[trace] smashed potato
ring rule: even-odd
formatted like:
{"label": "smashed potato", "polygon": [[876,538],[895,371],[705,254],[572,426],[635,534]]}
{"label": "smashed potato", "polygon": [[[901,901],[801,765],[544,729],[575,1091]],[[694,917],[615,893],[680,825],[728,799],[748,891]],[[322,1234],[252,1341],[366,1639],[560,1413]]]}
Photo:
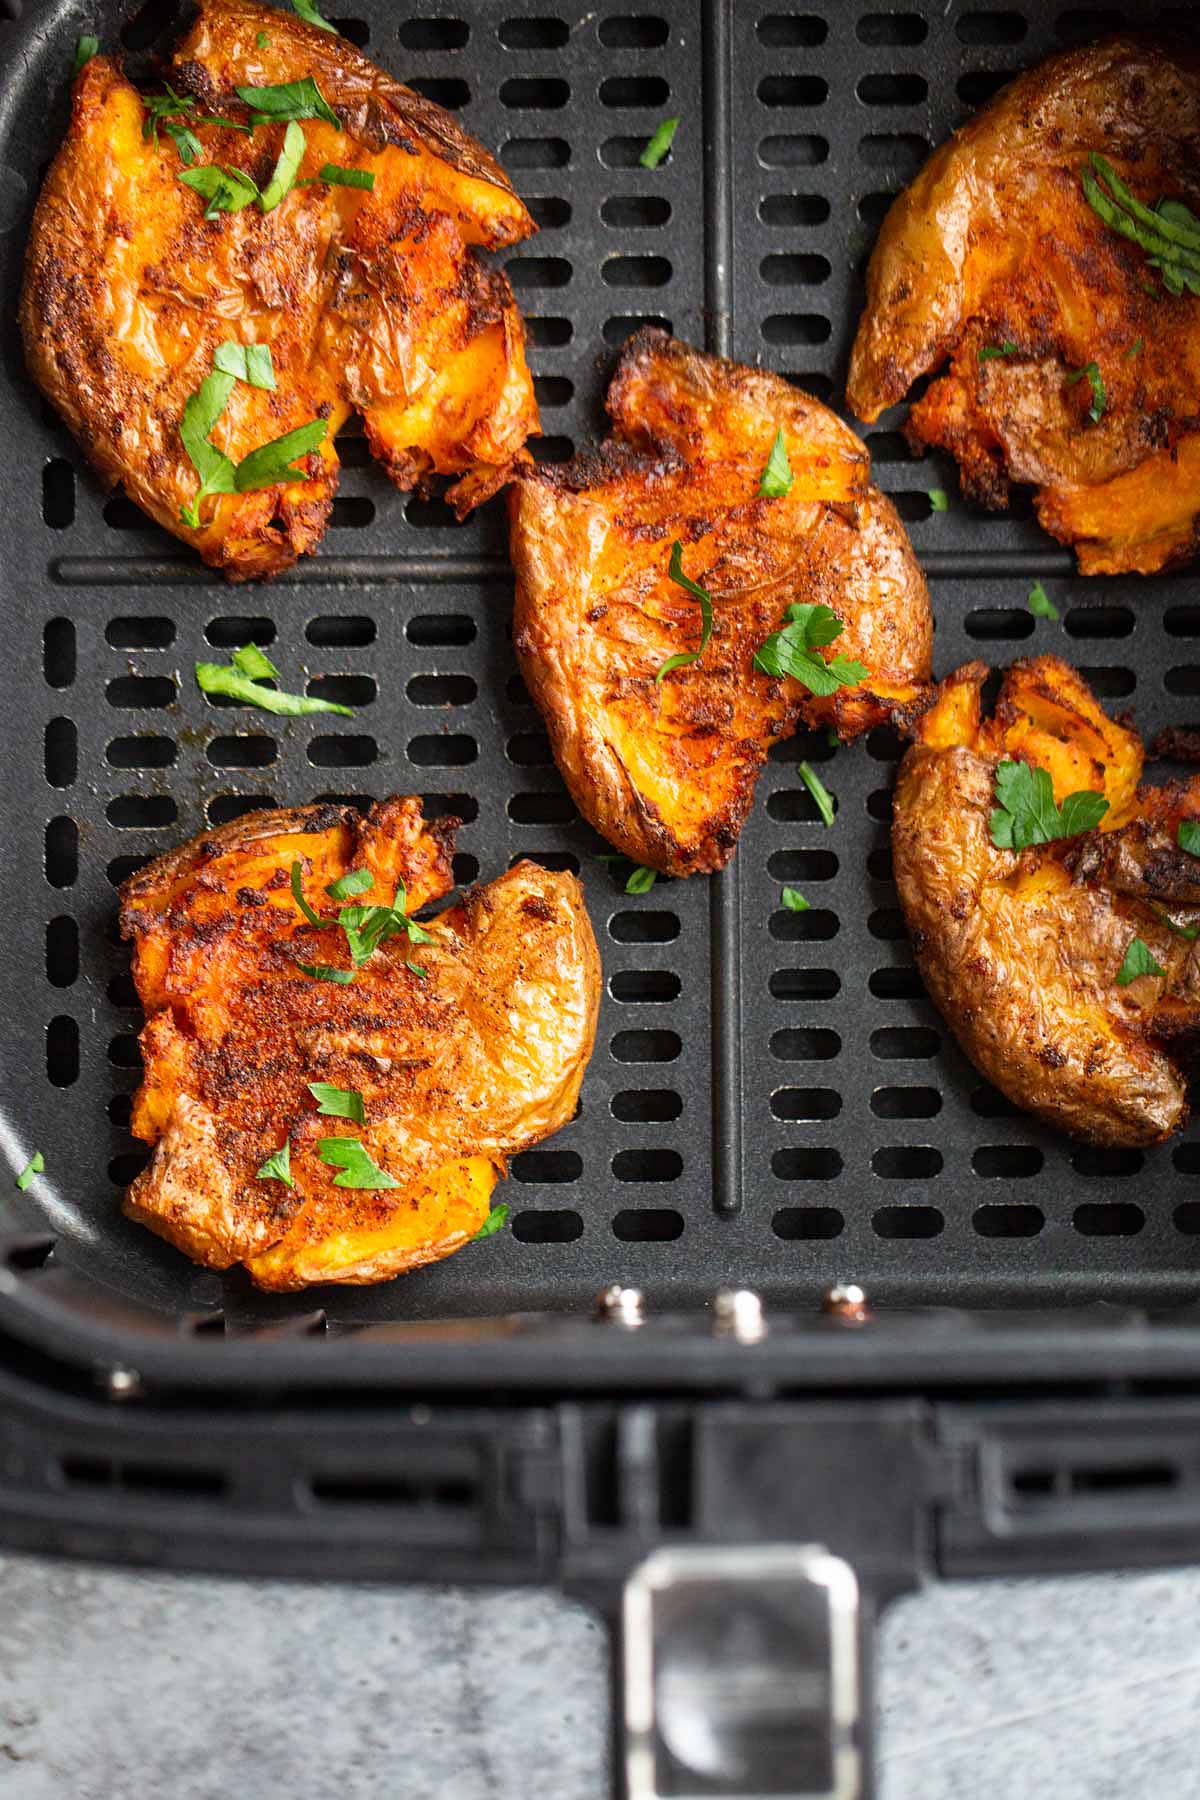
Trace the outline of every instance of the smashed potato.
{"label": "smashed potato", "polygon": [[[109,485],[121,485],[143,510],[235,580],[274,574],[317,547],[326,526],[337,482],[336,433],[355,409],[361,414],[369,445],[398,487],[413,488],[435,472],[459,477],[451,497],[463,512],[504,484],[512,459],[539,426],[520,317],[507,278],[474,254],[523,239],[535,225],[500,168],[444,111],[387,76],[343,38],[251,0],[201,0],[200,15],[179,45],[166,77],[181,106],[158,114],[109,56],[94,56],[76,79],[70,128],[41,190],[28,249],[21,317],[28,366]],[[210,490],[197,502],[201,476],[181,437],[185,405],[213,372],[217,348],[226,343],[269,350],[274,385],[237,380],[206,437],[232,464],[312,421],[324,422],[323,441],[299,449],[264,486]],[[312,81],[328,115],[258,124],[236,89],[274,89]],[[283,197],[264,211],[281,165]],[[216,199],[187,184],[207,177]]]}
{"label": "smashed potato", "polygon": [[[399,923],[358,966],[330,885],[360,913],[398,901],[405,917],[450,891],[453,820],[425,825],[419,800],[391,798],[366,814],[331,805],[256,813],[200,835],[131,876],[122,889],[121,930],[134,941],[134,978],[148,1019],[141,1037],[145,1074],[134,1104],[132,1130],[156,1151],[128,1191],[125,1211],[199,1262],[221,1270],[242,1262],[260,1287],[285,1291],[318,1282],[373,1283],[446,1256],[470,1242],[488,1215],[491,1192],[508,1156],[546,1137],[571,1118],[594,1039],[600,984],[597,949],[576,878],[522,862],[411,933]],[[299,901],[329,923],[312,924]]]}
{"label": "smashed potato", "polygon": [[1084,193],[1098,154],[1145,207],[1166,200],[1191,210],[1200,244],[1200,63],[1194,53],[1169,52],[1142,38],[1121,37],[1052,57],[1014,82],[936,152],[886,216],[867,274],[867,304],[854,345],[846,397],[856,416],[869,422],[903,399],[918,377],[940,371],[909,414],[906,432],[913,447],[940,446],[956,457],[965,494],[988,508],[1003,509],[1014,483],[1033,484],[1038,517],[1047,532],[1075,548],[1081,573],[1151,572],[1192,559],[1200,546],[1200,279],[1173,292],[1143,247],[1106,223]]}
{"label": "smashed potato", "polygon": [[[991,719],[981,717],[982,664],[968,664],[943,684],[900,768],[894,804],[893,845],[895,876],[921,974],[930,993],[978,1070],[1016,1104],[1077,1137],[1102,1145],[1147,1145],[1171,1135],[1187,1118],[1186,1071],[1200,1038],[1200,857],[1180,847],[1181,828],[1200,817],[1200,776],[1161,787],[1139,787],[1144,755],[1137,733],[1107,717],[1080,676],[1061,660],[1047,656],[1015,664],[1005,675]],[[1010,790],[1006,770],[1045,770],[1054,796],[1042,792],[1039,819],[1042,831],[1069,824],[1082,792],[1087,816],[1102,814],[1094,828],[1016,848],[998,847],[1014,834],[1001,803]]]}
{"label": "smashed potato", "polygon": [[[732,854],[768,749],[802,724],[833,726],[844,740],[924,703],[930,671],[931,624],[926,586],[893,505],[870,483],[867,449],[829,409],[776,376],[701,353],[655,329],[643,329],[626,344],[607,395],[614,433],[607,443],[563,466],[522,466],[511,493],[511,552],[517,575],[514,641],[524,681],[545,717],[555,759],[580,812],[633,861],[676,876],[721,869]],[[753,660],[792,606],[828,608],[838,635],[821,646],[862,672],[851,684],[821,695],[793,676],[760,672]],[[773,498],[759,492],[766,465],[781,434],[791,483]],[[710,639],[694,586],[704,587],[712,609]]]}

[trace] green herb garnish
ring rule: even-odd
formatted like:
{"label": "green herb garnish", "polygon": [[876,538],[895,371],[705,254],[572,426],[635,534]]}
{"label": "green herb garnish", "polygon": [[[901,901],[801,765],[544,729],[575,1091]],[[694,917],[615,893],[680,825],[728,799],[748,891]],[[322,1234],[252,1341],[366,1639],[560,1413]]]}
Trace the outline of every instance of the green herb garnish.
{"label": "green herb garnish", "polygon": [[1177,842],[1180,848],[1190,855],[1200,856],[1200,823],[1193,820],[1187,820],[1180,822],[1177,831]]}
{"label": "green herb garnish", "polygon": [[346,1118],[359,1124],[365,1124],[365,1112],[362,1094],[358,1091],[342,1089],[332,1084],[317,1081],[308,1083],[309,1090],[318,1104],[318,1111],[321,1115]]}
{"label": "green herb garnish", "polygon": [[228,340],[219,345],[214,354],[214,370],[233,376],[252,386],[269,391],[275,391],[277,386],[273,367],[272,354],[269,345],[255,343],[244,345]]}
{"label": "green herb garnish", "polygon": [[392,904],[371,906],[353,905],[341,908],[337,922],[345,932],[352,962],[356,968],[361,967],[388,938],[403,931],[414,944],[433,942],[431,933],[407,915],[405,883],[399,879]]}
{"label": "green herb garnish", "polygon": [[1006,340],[999,346],[987,345],[980,348],[977,354],[978,362],[983,362],[1008,357],[1019,354],[1018,347],[1010,340]]}
{"label": "green herb garnish", "polygon": [[332,883],[327,885],[325,891],[330,898],[339,901],[350,899],[369,890],[374,885],[374,877],[367,869],[351,870]]}
{"label": "green herb garnish", "polygon": [[290,882],[292,895],[298,908],[311,925],[322,930],[328,921],[324,920],[311,906],[304,895],[302,882],[303,870],[301,861],[297,859],[291,863]]}
{"label": "green herb garnish", "polygon": [[1144,339],[1139,335],[1124,353],[1124,358],[1128,359],[1141,352],[1144,346]]}
{"label": "green herb garnish", "polygon": [[259,204],[264,214],[273,210],[293,187],[306,149],[306,141],[300,125],[294,122],[288,122],[283,144],[269,183],[259,196]]}
{"label": "green herb garnish", "polygon": [[264,31],[260,31],[256,33],[256,46],[261,49],[269,46],[271,40],[268,33]]}
{"label": "green herb garnish", "polygon": [[753,656],[753,667],[769,675],[790,677],[799,681],[816,696],[827,697],[842,687],[854,686],[868,676],[869,670],[861,663],[838,656],[828,661],[815,652],[832,642],[844,632],[842,622],[830,608],[822,604],[792,603],[785,610],[783,627],[768,637]]}
{"label": "green herb garnish", "polygon": [[639,895],[649,892],[654,886],[657,876],[657,871],[644,865],[636,865],[625,882],[624,892],[629,895]]}
{"label": "green herb garnish", "polygon": [[1184,203],[1163,198],[1154,209],[1140,202],[1103,156],[1092,152],[1089,166],[1081,170],[1082,189],[1090,206],[1109,227],[1147,252],[1151,267],[1157,268],[1168,291],[1177,296],[1185,290],[1200,295],[1200,221]]}
{"label": "green herb garnish", "polygon": [[337,30],[335,26],[323,18],[311,0],[292,0],[293,7],[298,16],[306,22],[332,34],[337,35]]}
{"label": "green herb garnish", "polygon": [[240,100],[251,109],[254,124],[261,124],[321,118],[340,131],[341,125],[337,115],[325,100],[313,78],[308,76],[288,84],[261,86],[238,86],[235,90]]}
{"label": "green herb garnish", "polygon": [[1116,977],[1117,984],[1123,987],[1142,976],[1164,976],[1166,972],[1156,960],[1146,943],[1136,935],[1130,942]]}
{"label": "green herb garnish", "polygon": [[799,891],[792,887],[785,885],[781,891],[781,902],[785,909],[795,912],[803,912],[811,909],[810,904]]}
{"label": "green herb garnish", "polygon": [[696,598],[700,605],[702,622],[700,643],[697,651],[676,653],[664,661],[655,676],[655,685],[660,684],[666,674],[674,669],[697,662],[703,654],[711,638],[713,626],[713,615],[711,598],[707,590],[686,575],[682,567],[682,544],[677,539],[672,546],[668,571],[669,579],[682,587]]}
{"label": "green herb garnish", "polygon": [[328,428],[325,419],[314,419],[255,449],[238,463],[235,473],[235,487],[238,492],[254,491],[291,478],[301,480],[307,479],[306,471],[292,466],[293,458],[313,453],[325,439]]}
{"label": "green herb garnish", "polygon": [[27,1191],[35,1175],[43,1173],[45,1168],[44,1155],[39,1151],[35,1151],[19,1174],[15,1177],[15,1186],[22,1191]]}
{"label": "green herb garnish", "polygon": [[334,1137],[317,1141],[317,1153],[323,1162],[341,1171],[333,1177],[333,1185],[344,1188],[359,1189],[386,1189],[400,1187],[400,1183],[375,1163],[359,1140],[351,1137]]}
{"label": "green herb garnish", "polygon": [[471,1241],[478,1241],[496,1234],[505,1227],[510,1215],[510,1206],[506,1203],[501,1203],[490,1211],[487,1217]]}
{"label": "green herb garnish", "polygon": [[290,1138],[285,1140],[281,1148],[270,1155],[256,1172],[256,1180],[277,1180],[291,1187],[295,1185],[290,1169]]}
{"label": "green herb garnish", "polygon": [[1071,386],[1086,378],[1089,384],[1091,393],[1091,404],[1088,410],[1088,415],[1094,423],[1098,423],[1106,410],[1107,402],[1106,388],[1097,362],[1091,361],[1082,368],[1069,373],[1066,378],[1066,386]]}
{"label": "green herb garnish", "polygon": [[1187,941],[1195,941],[1200,935],[1200,923],[1195,923],[1187,926],[1181,925],[1163,908],[1155,906],[1153,910],[1162,923],[1176,936]]}
{"label": "green herb garnish", "polygon": [[1029,611],[1036,617],[1054,622],[1058,621],[1060,616],[1058,610],[1048,596],[1044,587],[1040,581],[1035,581],[1029,591],[1027,599]]}
{"label": "green herb garnish", "polygon": [[373,171],[348,167],[326,162],[319,171],[317,180],[328,185],[335,185],[372,191],[375,184],[375,175]]}
{"label": "green herb garnish", "polygon": [[[261,679],[247,673],[237,666],[237,656],[244,653],[236,652],[231,666],[201,661],[194,666],[198,687],[206,694],[227,696],[281,716],[301,716],[318,713],[330,713],[352,717],[354,712],[350,707],[315,697],[288,693],[264,685]],[[255,646],[246,646],[252,652]]]}
{"label": "green herb garnish", "polygon": [[802,781],[815,801],[820,815],[827,828],[834,824],[835,806],[833,797],[806,761],[801,761],[798,766],[798,772]]}
{"label": "green herb garnish", "polygon": [[213,220],[222,212],[233,213],[241,210],[260,198],[260,193],[252,177],[240,171],[209,163],[198,168],[186,170],[177,177],[208,202],[203,215],[205,220]]}
{"label": "green herb garnish", "polygon": [[936,513],[946,513],[949,508],[949,500],[946,490],[939,488],[933,488],[927,491],[932,510]]}
{"label": "green herb garnish", "polygon": [[675,116],[663,120],[656,128],[639,157],[640,166],[650,169],[657,168],[665,158],[672,145],[675,134],[680,123],[680,116]]}
{"label": "green herb garnish", "polygon": [[314,979],[341,985],[348,985],[354,982],[354,970],[346,970],[324,964],[296,962],[294,966],[301,972]]}
{"label": "green herb garnish", "polygon": [[1054,802],[1052,776],[1045,770],[1022,762],[1002,761],[995,771],[995,796],[1000,805],[990,813],[989,828],[993,845],[1019,853],[1027,847],[1077,835],[1094,828],[1110,808],[1106,798],[1090,790],[1080,790],[1066,797],[1060,810]]}
{"label": "green herb garnish", "polygon": [[215,369],[186,402],[179,430],[188,454],[201,477],[201,487],[191,502],[181,506],[181,519],[193,529],[200,528],[199,502],[208,495],[253,491],[292,478],[300,480],[308,479],[305,470],[292,466],[292,458],[315,451],[327,434],[327,421],[317,418],[254,450],[236,464],[208,439],[226,404],[238,377],[224,369]]}
{"label": "green herb garnish", "polygon": [[788,456],[783,430],[780,426],[772,444],[768,459],[761,476],[758,492],[761,497],[778,498],[786,496],[794,483],[794,476]]}
{"label": "green herb garnish", "polygon": [[98,37],[91,35],[83,35],[78,38],[72,71],[72,81],[76,78],[83,68],[99,51],[100,45]]}

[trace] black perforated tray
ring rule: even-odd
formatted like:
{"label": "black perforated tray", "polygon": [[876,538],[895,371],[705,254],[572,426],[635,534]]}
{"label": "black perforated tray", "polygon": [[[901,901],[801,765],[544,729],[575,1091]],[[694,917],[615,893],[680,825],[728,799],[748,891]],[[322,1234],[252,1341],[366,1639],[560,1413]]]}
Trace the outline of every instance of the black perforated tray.
{"label": "black perforated tray", "polygon": [[[318,555],[267,586],[227,587],[120,496],[106,500],[76,446],[25,377],[14,317],[29,210],[67,115],[69,61],[81,29],[116,43],[125,9],[114,0],[0,0],[0,294],[3,298],[0,470],[4,659],[0,1000],[8,1064],[0,1102],[8,1161],[42,1147],[48,1172],[24,1198],[0,1187],[0,1231],[50,1232],[56,1248],[13,1259],[66,1325],[151,1313],[245,1330],[323,1308],[333,1326],[582,1307],[609,1281],[635,1282],[659,1310],[697,1305],[730,1279],[756,1287],[771,1304],[808,1308],[831,1279],[854,1277],[881,1303],[1031,1306],[1108,1297],[1147,1304],[1191,1297],[1198,1288],[1200,1129],[1150,1153],[1080,1149],[1011,1110],[960,1057],[915,977],[889,871],[889,796],[898,744],[885,732],[834,755],[819,736],[782,745],[769,763],[731,871],[625,898],[570,804],[512,658],[502,505],[456,527],[443,505],[398,494],[350,436],[331,529]],[[413,791],[465,819],[456,871],[464,882],[527,855],[582,873],[604,961],[605,1003],[578,1119],[512,1167],[512,1230],[425,1272],[379,1287],[267,1300],[242,1279],[203,1272],[119,1215],[119,1194],[144,1155],[126,1131],[140,1017],[114,927],[114,886],[136,865],[192,832],[257,805]],[[506,260],[527,317],[550,458],[602,431],[600,398],[616,345],[647,318],[692,341],[777,369],[838,405],[866,256],[886,204],[934,145],[1011,74],[1061,44],[1157,11],[910,4],[897,11],[846,3],[508,0],[421,8],[364,0],[345,32],[498,151],[543,229]],[[939,673],[974,655],[1000,662],[1036,648],[1062,652],[1145,731],[1200,723],[1200,597],[1194,577],[1084,581],[1026,513],[990,518],[961,503],[952,466],[910,459],[895,416],[868,434],[878,480],[895,497],[932,584]],[[355,718],[286,721],[205,700],[192,664],[250,638],[269,649],[288,685],[352,702]],[[184,7],[152,1],[124,33],[135,64]],[[795,773],[801,756],[817,765],[839,803],[835,827],[825,830]],[[670,160],[649,172],[636,159],[654,124],[673,111],[683,116]],[[1063,622],[1034,621],[1024,600],[1033,577],[1046,581]],[[801,886],[814,910],[780,911],[781,881]],[[950,512],[931,516],[928,488],[949,490]]]}

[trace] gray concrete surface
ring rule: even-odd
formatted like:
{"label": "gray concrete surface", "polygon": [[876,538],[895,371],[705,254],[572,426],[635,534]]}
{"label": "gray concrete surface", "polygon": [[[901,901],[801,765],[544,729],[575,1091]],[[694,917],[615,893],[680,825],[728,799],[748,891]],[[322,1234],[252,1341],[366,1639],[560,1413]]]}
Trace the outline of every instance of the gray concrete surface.
{"label": "gray concrete surface", "polygon": [[[605,1800],[604,1637],[588,1614],[548,1594],[427,1588],[398,1591],[152,1577],[0,1556],[0,1800],[466,1800]],[[886,1621],[882,1650],[883,1800],[1021,1800],[1047,1793],[1059,1800],[1191,1800],[1200,1795],[1200,1569],[1168,1574],[944,1587],[902,1604]]]}

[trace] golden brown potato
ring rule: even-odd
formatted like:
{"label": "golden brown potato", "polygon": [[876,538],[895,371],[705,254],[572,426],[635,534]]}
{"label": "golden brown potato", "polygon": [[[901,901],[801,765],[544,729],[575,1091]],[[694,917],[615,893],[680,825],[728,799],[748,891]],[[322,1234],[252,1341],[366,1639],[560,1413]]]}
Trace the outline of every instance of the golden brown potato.
{"label": "golden brown potato", "polygon": [[[344,39],[250,0],[201,0],[200,15],[178,48],[169,83],[195,103],[185,121],[202,147],[192,166],[233,168],[267,187],[284,141],[284,123],[260,125],[250,134],[204,120],[208,114],[249,121],[234,88],[284,85],[311,76],[342,126],[307,118],[297,183],[271,211],[254,204],[207,219],[206,201],[179,178],[188,171],[165,125],[147,140],[143,100],[111,57],[94,57],[76,81],[71,126],[39,196],[28,252],[21,319],[29,367],[108,483],[122,485],[144,510],[234,579],[273,574],[317,547],[338,481],[334,436],[353,410],[361,412],[370,446],[399,487],[411,488],[433,472],[461,477],[451,496],[464,511],[504,483],[511,460],[539,427],[520,319],[507,278],[473,253],[518,241],[535,227],[498,165],[442,110],[388,77]],[[270,392],[238,380],[211,437],[234,460],[316,418],[327,420],[325,443],[302,458],[303,478],[202,500],[198,530],[180,518],[200,486],[179,434],[185,402],[211,372],[216,347],[226,340],[270,346],[277,386]],[[374,190],[309,181],[328,163],[374,174]]]}
{"label": "golden brown potato", "polygon": [[[1053,57],[1010,85],[935,154],[887,215],[867,273],[868,300],[853,350],[847,396],[855,415],[870,422],[902,399],[918,376],[942,370],[910,412],[907,431],[913,447],[940,446],[958,458],[964,492],[990,509],[1004,508],[1013,482],[1034,484],[1038,517],[1051,534],[1074,547],[1082,573],[1152,572],[1196,555],[1200,530],[1200,297],[1170,294],[1143,249],[1103,223],[1083,194],[1082,173],[1094,151],[1106,158],[1143,203],[1180,199],[1200,215],[1200,63],[1192,52],[1171,54],[1139,38],[1116,38]],[[1094,362],[1105,392],[1101,417],[1089,417],[1097,396],[1081,371]]]}
{"label": "golden brown potato", "polygon": [[[551,1134],[572,1116],[594,1037],[601,978],[595,943],[577,880],[524,861],[429,922],[427,943],[392,934],[344,984],[313,977],[298,964],[351,969],[347,935],[334,922],[319,928],[306,920],[292,893],[291,866],[300,862],[303,893],[312,910],[334,921],[339,908],[325,890],[352,870],[372,877],[348,904],[390,906],[402,880],[409,913],[450,891],[453,821],[424,824],[419,800],[391,798],[366,814],[331,805],[257,813],[196,837],[131,877],[122,890],[121,930],[134,941],[134,977],[148,1019],[141,1037],[145,1075],[134,1105],[132,1131],[157,1149],[128,1192],[126,1211],[198,1261],[221,1270],[241,1261],[262,1288],[291,1289],[318,1282],[372,1283],[448,1255],[473,1239],[507,1157]],[[354,1137],[394,1185],[380,1188],[339,1185],[321,1141]],[[361,1096],[364,1120],[318,1114],[312,1081]],[[288,1144],[291,1184],[257,1172]]]}
{"label": "golden brown potato", "polygon": [[[561,467],[524,465],[511,493],[511,552],[517,575],[514,640],[524,681],[545,716],[556,760],[580,812],[632,860],[676,876],[718,870],[731,856],[769,747],[804,723],[834,726],[844,739],[922,702],[929,676],[931,627],[926,587],[892,504],[869,482],[869,458],[861,441],[824,406],[776,376],[706,355],[649,328],[627,342],[608,392],[613,437]],[[829,651],[866,666],[869,678],[820,699],[791,676],[778,678],[755,671],[751,660],[792,603],[824,603],[845,628]],[[701,607],[668,573],[673,540],[682,543],[684,572],[711,593],[713,635],[700,660],[654,679],[665,660],[700,644]],[[759,498],[759,481],[778,430],[783,430],[794,478],[785,498]]]}
{"label": "golden brown potato", "polygon": [[[1184,1066],[1200,1043],[1200,953],[1190,935],[1200,923],[1200,860],[1177,845],[1179,824],[1200,817],[1200,777],[1161,788],[1139,788],[1143,749],[1134,731],[1107,718],[1081,677],[1055,657],[1014,664],[1004,679],[992,719],[981,720],[980,689],[989,671],[981,664],[967,665],[945,682],[901,765],[894,804],[893,847],[896,880],[922,978],[969,1057],[992,1083],[1018,1105],[1080,1138],[1106,1145],[1149,1145],[1183,1124],[1187,1111]],[[1056,804],[1084,789],[1104,795],[1110,806],[1097,829],[1015,851],[996,847],[988,821],[997,804],[996,771],[1002,760],[1026,763],[1050,774]],[[1142,940],[1163,973],[1117,982],[1134,938]]]}

